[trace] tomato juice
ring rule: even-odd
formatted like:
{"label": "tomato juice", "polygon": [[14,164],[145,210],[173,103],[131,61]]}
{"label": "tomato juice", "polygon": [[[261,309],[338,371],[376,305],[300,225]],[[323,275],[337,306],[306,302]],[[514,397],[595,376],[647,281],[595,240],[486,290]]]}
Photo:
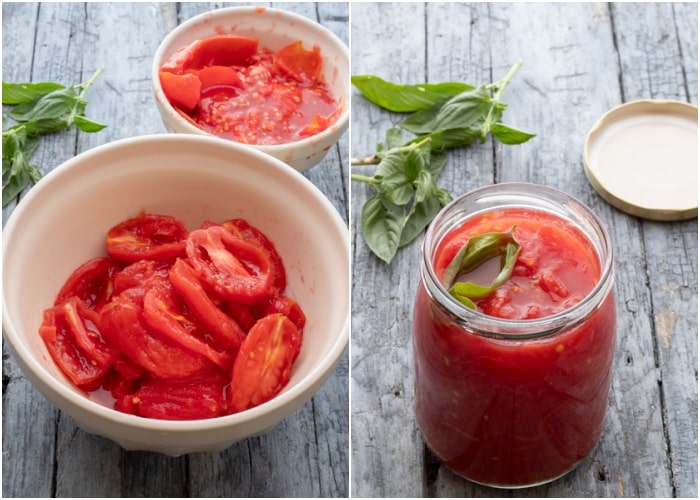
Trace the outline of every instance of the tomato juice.
{"label": "tomato juice", "polygon": [[319,46],[307,50],[299,40],[276,51],[258,47],[258,39],[231,35],[222,35],[196,41],[180,50],[161,66],[159,74],[164,93],[172,105],[187,119],[196,126],[214,135],[247,144],[270,145],[289,143],[315,135],[335,123],[341,112],[335,98],[322,77],[322,60]]}
{"label": "tomato juice", "polygon": [[[461,476],[482,484],[503,487],[520,487],[548,482],[570,471],[594,448],[603,428],[615,341],[615,308],[612,290],[612,262],[605,230],[601,230],[602,244],[589,234],[597,219],[586,228],[556,202],[554,210],[544,209],[545,203],[524,204],[521,196],[510,205],[494,195],[493,207],[468,216],[463,200],[458,200],[434,221],[435,228],[426,234],[422,280],[415,299],[413,333],[414,342],[416,417],[425,442],[441,462]],[[470,310],[452,299],[441,282],[446,269],[461,246],[472,236],[512,228],[521,248],[510,278],[484,299],[475,302],[477,310]],[[491,261],[456,280],[488,283],[497,272],[497,262]],[[525,190],[528,196],[550,195],[548,190],[526,185],[502,185],[489,188],[484,193]]]}

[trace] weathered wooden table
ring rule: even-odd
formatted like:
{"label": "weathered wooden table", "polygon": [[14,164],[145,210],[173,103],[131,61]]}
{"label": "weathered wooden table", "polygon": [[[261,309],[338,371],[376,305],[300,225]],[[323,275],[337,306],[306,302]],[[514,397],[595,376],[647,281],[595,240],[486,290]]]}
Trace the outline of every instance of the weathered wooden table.
{"label": "weathered wooden table", "polygon": [[[558,188],[582,200],[601,217],[614,238],[618,334],[608,412],[602,437],[592,454],[572,473],[549,485],[521,490],[499,490],[475,485],[440,467],[423,445],[414,419],[411,326],[412,301],[418,282],[419,240],[401,250],[390,266],[371,255],[359,232],[362,203],[374,192],[363,184],[352,182],[351,208],[353,253],[351,369],[351,494],[358,497],[473,496],[599,497],[697,497],[697,241],[697,219],[670,223],[652,222],[626,215],[605,203],[585,180],[582,163],[583,143],[588,130],[604,112],[620,103],[641,98],[674,99],[697,104],[697,3],[624,3],[494,4],[418,3],[379,4],[351,3],[351,74],[373,74],[397,83],[460,81],[476,84],[498,81],[519,58],[525,62],[502,96],[509,105],[503,122],[538,136],[521,146],[504,146],[491,140],[452,151],[437,184],[456,195],[484,185],[507,181],[528,181]],[[353,90],[351,153],[355,158],[374,153],[376,144],[400,117],[377,109]],[[353,172],[370,176],[372,167],[351,167]]]}
{"label": "weathered wooden table", "polygon": [[[348,358],[344,356],[331,379],[313,399],[265,435],[241,442],[220,453],[198,453],[172,458],[149,452],[127,452],[109,440],[89,435],[77,428],[72,419],[51,406],[27,381],[11,357],[3,349],[2,494],[6,497],[131,497],[154,496],[181,497],[347,497],[349,489],[349,465]],[[160,41],[177,24],[201,12],[223,6],[217,3],[2,3],[3,80],[8,82],[49,81],[72,84],[84,81],[101,65],[106,69],[88,93],[87,116],[109,127],[93,135],[70,131],[46,137],[32,159],[46,173],[74,155],[107,142],[131,136],[166,132],[156,109],[151,88],[151,62]],[[348,221],[348,133],[322,163],[304,174],[327,195],[344,219]],[[262,3],[254,4],[288,9],[322,23],[348,44],[348,3]],[[3,209],[3,223],[14,208],[14,203]]]}

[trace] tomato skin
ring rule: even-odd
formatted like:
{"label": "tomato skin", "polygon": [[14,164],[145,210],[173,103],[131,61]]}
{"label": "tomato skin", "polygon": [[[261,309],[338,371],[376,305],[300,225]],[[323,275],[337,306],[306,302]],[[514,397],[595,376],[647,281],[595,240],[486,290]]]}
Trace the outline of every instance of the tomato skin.
{"label": "tomato skin", "polygon": [[322,65],[322,61],[319,46],[314,46],[312,50],[306,50],[301,41],[296,41],[285,46],[275,53],[272,68],[273,72],[281,76],[287,76],[301,83],[310,84],[316,83],[319,77]]}
{"label": "tomato skin", "polygon": [[201,93],[212,87],[218,87],[223,86],[241,88],[243,87],[243,81],[239,72],[228,66],[209,66],[203,68],[196,73],[201,83]]}
{"label": "tomato skin", "polygon": [[89,308],[77,297],[72,297],[61,304],[45,311],[43,321],[39,333],[53,359],[67,377],[77,386],[86,390],[93,390],[100,386],[101,380],[108,371],[112,362],[118,356],[118,352],[105,343],[100,327],[97,313]]}
{"label": "tomato skin", "polygon": [[202,84],[200,80],[196,75],[190,74],[177,74],[161,70],[159,73],[160,82],[164,93],[168,99],[174,106],[189,110],[194,109],[198,104],[202,88]]}
{"label": "tomato skin", "polygon": [[143,259],[163,261],[171,260],[177,257],[184,256],[185,242],[188,233],[182,222],[174,217],[147,213],[142,213],[136,217],[128,219],[114,226],[107,233],[106,250],[111,257],[122,262],[133,263]]}
{"label": "tomato skin", "polygon": [[222,35],[201,40],[197,40],[178,50],[160,67],[161,71],[181,74],[187,70],[198,70],[208,66],[241,66],[246,64],[249,58],[257,52],[259,39],[234,35]]}
{"label": "tomato skin", "polygon": [[211,299],[189,264],[184,259],[178,259],[170,270],[169,277],[173,287],[199,320],[208,328],[211,334],[215,339],[217,344],[228,348],[236,352],[245,337],[245,333],[236,321],[220,309]]}
{"label": "tomato skin", "polygon": [[153,286],[161,284],[166,284],[168,279],[169,267],[167,263],[160,262],[149,260],[140,260],[140,261],[127,265],[114,277],[113,290],[113,295],[116,296],[129,289],[138,288],[145,290]]}
{"label": "tomato skin", "polygon": [[272,266],[264,251],[257,245],[236,237],[222,227],[213,226],[206,229],[199,229],[191,232],[187,238],[186,247],[187,256],[198,277],[212,287],[215,292],[223,298],[237,301],[242,304],[249,305],[272,295],[271,285],[272,281]]}
{"label": "tomato skin", "polygon": [[113,280],[115,275],[120,269],[120,265],[112,259],[103,257],[97,257],[87,261],[74,270],[58,293],[53,305],[59,305],[74,296],[79,298],[89,309],[98,310],[111,299],[113,291]]}
{"label": "tomato skin", "polygon": [[276,313],[264,317],[255,324],[244,341],[234,362],[228,396],[230,411],[236,413],[261,404],[273,398],[287,385],[291,376],[291,367],[299,353],[301,345],[301,336],[295,325],[283,314]]}

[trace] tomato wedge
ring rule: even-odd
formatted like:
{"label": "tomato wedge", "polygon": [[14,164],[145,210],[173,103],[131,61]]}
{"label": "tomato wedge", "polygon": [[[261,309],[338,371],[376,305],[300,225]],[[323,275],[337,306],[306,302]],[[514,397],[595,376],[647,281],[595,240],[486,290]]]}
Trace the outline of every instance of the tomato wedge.
{"label": "tomato wedge", "polygon": [[242,411],[268,401],[280,392],[289,381],[292,365],[299,353],[301,345],[301,336],[295,325],[284,314],[272,314],[260,319],[251,329],[241,347],[233,365],[231,383],[228,393],[229,407],[233,413]]}
{"label": "tomato wedge", "polygon": [[201,81],[196,75],[190,74],[177,74],[165,71],[159,71],[159,77],[163,91],[167,98],[174,106],[182,108],[186,110],[191,110],[195,108],[199,102],[202,85]]}
{"label": "tomato wedge", "polygon": [[301,83],[311,84],[316,83],[319,77],[322,66],[322,60],[319,46],[314,46],[312,50],[306,50],[301,41],[296,41],[281,48],[274,56],[272,69],[275,74],[282,76],[287,76]]}
{"label": "tomato wedge", "polygon": [[185,240],[188,233],[183,224],[176,217],[146,213],[142,213],[138,216],[126,220],[109,229],[107,236],[106,249],[110,256],[119,261],[130,263],[144,259],[155,260],[170,260],[185,254]]}
{"label": "tomato wedge", "polygon": [[169,276],[173,287],[192,311],[195,316],[209,329],[217,344],[232,349],[236,352],[245,337],[245,333],[236,321],[221,310],[211,299],[189,264],[184,259],[178,259],[171,268]]}
{"label": "tomato wedge", "polygon": [[113,291],[113,282],[115,275],[121,267],[117,262],[109,258],[99,257],[88,260],[73,271],[58,293],[53,305],[59,305],[72,297],[78,297],[89,309],[98,310],[111,299]]}
{"label": "tomato wedge", "polygon": [[149,288],[144,297],[144,317],[146,325],[153,331],[157,333],[188,350],[204,356],[222,369],[229,369],[232,359],[230,354],[217,350],[206,341],[209,332],[192,316],[191,312],[173,289],[160,286]]}
{"label": "tomato wedge", "polygon": [[200,279],[209,285],[223,298],[236,301],[245,305],[252,304],[271,295],[272,267],[269,259],[260,246],[236,237],[221,226],[213,226],[206,229],[199,229],[191,232],[187,238],[186,249],[188,259]]}
{"label": "tomato wedge", "polygon": [[301,333],[306,323],[306,316],[297,301],[290,297],[275,297],[270,299],[264,311],[263,315],[269,315],[275,313],[279,313],[283,314],[292,321]]}
{"label": "tomato wedge", "polygon": [[119,353],[106,344],[102,336],[102,332],[98,326],[99,322],[98,314],[87,306],[77,297],[72,297],[61,304],[45,311],[43,322],[38,331],[44,341],[51,356],[67,377],[77,386],[86,390],[93,390],[99,387],[102,378],[109,370],[111,363],[115,360]]}

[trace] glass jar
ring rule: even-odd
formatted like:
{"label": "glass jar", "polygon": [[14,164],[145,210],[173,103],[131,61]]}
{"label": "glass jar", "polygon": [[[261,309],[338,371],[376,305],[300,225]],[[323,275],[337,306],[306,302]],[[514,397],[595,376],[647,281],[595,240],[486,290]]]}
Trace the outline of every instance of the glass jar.
{"label": "glass jar", "polygon": [[[599,219],[585,206],[563,192],[535,184],[509,183],[484,187],[458,198],[440,212],[426,232],[422,250],[421,279],[415,299],[413,322],[416,416],[425,443],[445,466],[467,479],[485,485],[507,488],[530,486],[552,481],[576,467],[593,449],[601,433],[606,410],[615,342],[615,306],[613,294],[613,258],[610,237]],[[513,228],[517,240],[524,239],[512,277],[473,311],[454,299],[441,282],[445,267],[470,234]],[[588,289],[578,286],[588,280]],[[579,271],[588,277],[576,277]]]}

